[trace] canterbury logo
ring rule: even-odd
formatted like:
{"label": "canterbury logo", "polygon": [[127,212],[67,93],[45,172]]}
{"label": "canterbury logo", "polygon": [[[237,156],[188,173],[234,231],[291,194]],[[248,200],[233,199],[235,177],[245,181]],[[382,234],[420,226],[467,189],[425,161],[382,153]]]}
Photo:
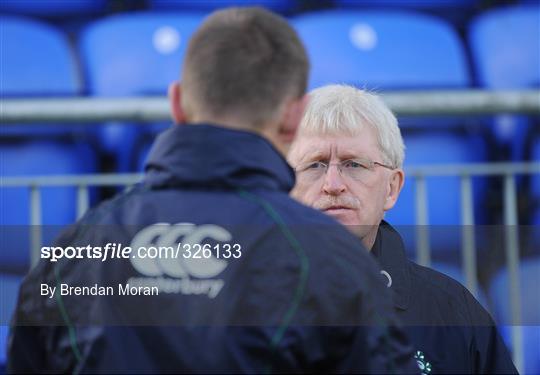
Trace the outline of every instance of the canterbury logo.
{"label": "canterbury logo", "polygon": [[199,226],[189,223],[179,223],[175,224],[163,223],[157,223],[141,230],[132,238],[131,249],[147,248],[152,247],[162,250],[171,250],[166,252],[167,256],[160,256],[152,258],[146,257],[132,257],[131,262],[134,268],[140,273],[149,277],[169,276],[175,278],[186,279],[190,276],[202,279],[212,278],[220,274],[227,266],[227,261],[223,259],[218,259],[212,255],[205,258],[193,258],[183,256],[182,250],[185,246],[193,248],[193,245],[203,243],[205,239],[221,242],[229,242],[232,238],[231,234],[225,229],[219,226],[208,224]]}

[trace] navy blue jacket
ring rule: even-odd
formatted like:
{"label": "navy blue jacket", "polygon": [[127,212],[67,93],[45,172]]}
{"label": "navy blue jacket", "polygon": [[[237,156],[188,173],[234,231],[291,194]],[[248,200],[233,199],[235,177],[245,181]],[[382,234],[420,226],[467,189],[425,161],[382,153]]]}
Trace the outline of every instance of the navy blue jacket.
{"label": "navy blue jacket", "polygon": [[[294,173],[286,162],[266,140],[256,134],[208,125],[174,126],[159,136],[150,153],[143,182],[134,189],[96,207],[58,239],[58,246],[95,246],[115,243],[134,248],[165,247],[182,242],[196,252],[196,245],[208,244],[214,250],[209,258],[174,258],[82,259],[42,260],[23,282],[11,334],[8,364],[8,371],[99,372],[256,372],[273,371],[314,372],[405,372],[413,369],[412,350],[397,327],[389,293],[382,282],[376,262],[347,230],[328,217],[294,201],[287,196],[294,183]],[[50,298],[39,296],[39,284],[87,286],[127,285],[137,288],[159,287],[159,295],[88,296],[60,295]]]}
{"label": "navy blue jacket", "polygon": [[432,269],[420,266],[406,258],[404,245],[398,232],[387,223],[382,221],[372,251],[386,274],[392,291],[396,311],[415,349],[419,364],[425,374],[502,374],[517,373],[510,356],[502,340],[490,315],[463,285],[453,279]]}

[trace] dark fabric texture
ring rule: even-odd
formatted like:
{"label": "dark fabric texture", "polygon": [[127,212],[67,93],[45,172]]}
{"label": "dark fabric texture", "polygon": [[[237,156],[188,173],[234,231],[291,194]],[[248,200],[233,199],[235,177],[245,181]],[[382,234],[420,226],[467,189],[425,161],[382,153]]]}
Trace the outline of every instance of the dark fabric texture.
{"label": "dark fabric texture", "polygon": [[[294,184],[294,172],[270,143],[256,134],[209,125],[173,126],[157,138],[146,165],[146,175],[139,186],[91,210],[77,224],[65,231],[57,243],[63,246],[92,242],[93,247],[112,242],[131,244],[148,228],[160,232],[147,241],[155,244],[165,240],[158,223],[178,224],[175,230],[189,232],[203,227],[208,234],[198,236],[200,242],[212,232],[216,241],[242,244],[242,257],[209,262],[210,268],[185,260],[179,265],[154,260],[136,265],[133,260],[65,259],[52,263],[44,258],[26,278],[22,286],[10,338],[8,370],[14,372],[164,373],[173,372],[190,373],[333,372],[416,372],[412,349],[397,326],[390,295],[381,281],[377,264],[354,236],[332,219],[292,200],[287,194]],[[114,299],[65,297],[59,307],[59,299],[42,297],[37,289],[40,283],[101,284],[124,283],[128,280],[156,281],[179,287],[155,296],[131,296]],[[45,318],[66,323],[44,327]],[[195,289],[182,289],[186,285],[197,285]],[[214,290],[203,283],[221,286]],[[178,235],[167,242],[176,242]]]}
{"label": "dark fabric texture", "polygon": [[388,273],[392,281],[391,288],[396,312],[415,349],[424,355],[423,363],[430,363],[431,374],[490,374],[494,373],[501,374],[517,373],[507,349],[498,333],[493,320],[489,314],[463,285],[453,279],[435,270],[421,266],[407,259],[403,242],[398,232],[384,220],[380,226],[372,252],[383,270]]}

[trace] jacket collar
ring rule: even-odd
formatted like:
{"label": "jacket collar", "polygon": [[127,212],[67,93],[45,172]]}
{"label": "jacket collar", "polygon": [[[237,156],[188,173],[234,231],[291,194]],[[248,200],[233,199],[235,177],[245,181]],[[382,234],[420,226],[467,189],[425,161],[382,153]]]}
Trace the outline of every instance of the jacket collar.
{"label": "jacket collar", "polygon": [[145,165],[146,173],[144,183],[152,188],[169,187],[216,189],[265,189],[289,192],[294,185],[294,173],[285,160],[267,140],[254,133],[229,129],[219,126],[199,124],[195,125],[181,125],[173,126],[159,135],[152,147]]}
{"label": "jacket collar", "polygon": [[390,224],[383,220],[380,224],[375,242],[371,252],[378,261],[382,269],[381,273],[387,277],[387,282],[391,283],[390,287],[393,292],[393,298],[395,307],[402,310],[406,310],[409,305],[411,289],[411,282],[409,265],[409,261],[406,257],[405,252],[404,245],[400,235]]}

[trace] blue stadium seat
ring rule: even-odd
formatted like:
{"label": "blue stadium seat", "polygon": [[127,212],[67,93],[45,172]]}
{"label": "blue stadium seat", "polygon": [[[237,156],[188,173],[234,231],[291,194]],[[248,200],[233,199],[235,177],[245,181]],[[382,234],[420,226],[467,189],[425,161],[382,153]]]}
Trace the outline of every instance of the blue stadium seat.
{"label": "blue stadium seat", "polygon": [[209,12],[221,8],[236,6],[261,6],[276,12],[286,13],[296,10],[299,2],[295,0],[207,0],[203,1],[197,0],[150,0],[151,7],[155,9],[171,9],[205,11]]}
{"label": "blue stadium seat", "polygon": [[[168,85],[179,77],[183,58],[189,38],[204,17],[200,14],[148,13],[140,13],[119,15],[103,19],[89,25],[81,34],[79,45],[80,53],[85,65],[86,82],[91,95],[104,97],[166,95]],[[118,124],[110,124],[104,127],[101,139],[104,148],[118,157],[120,170],[125,171],[134,167],[141,144],[140,140],[143,135],[155,134],[157,128],[140,127]],[[156,127],[160,129],[164,128],[163,124]]]}
{"label": "blue stadium seat", "polygon": [[[430,239],[433,250],[442,255],[453,253],[455,257],[447,260],[459,260],[461,244],[461,203],[460,178],[455,176],[447,177],[428,177],[426,181],[428,205],[428,218],[430,225]],[[406,173],[408,166],[417,166],[435,164],[465,164],[485,161],[487,151],[485,143],[478,137],[467,137],[447,131],[429,131],[427,132],[412,132],[404,136],[406,148],[406,154],[404,166]],[[408,254],[412,256],[415,252],[414,228],[406,227],[415,223],[416,208],[415,203],[416,189],[413,178],[406,178],[405,185],[395,207],[386,213],[386,218],[391,224],[403,226],[402,232]],[[475,223],[485,223],[486,219],[482,207],[482,199],[485,188],[485,179],[478,178],[473,181],[473,191]]]}
{"label": "blue stadium seat", "polygon": [[[536,374],[540,373],[540,357],[539,353],[540,343],[540,294],[537,287],[540,283],[540,257],[533,258],[522,260],[520,267],[521,300],[523,341],[523,346],[525,357],[523,373],[528,374]],[[504,326],[501,332],[508,346],[512,348],[511,337],[511,306],[509,302],[509,277],[507,272],[504,268],[494,277],[489,290],[489,294],[493,304],[493,309],[495,317],[498,323]]]}
{"label": "blue stadium seat", "polygon": [[406,9],[413,10],[434,15],[439,18],[444,19],[461,28],[465,26],[468,19],[478,11],[482,10],[485,6],[482,0],[390,0],[334,0],[335,5],[340,9],[354,8],[359,9]]}
{"label": "blue stadium seat", "polygon": [[[480,85],[490,89],[522,89],[540,86],[540,3],[500,8],[482,14],[473,21],[470,27],[469,38],[477,76]],[[502,145],[507,145],[511,147],[510,159],[515,160],[523,160],[527,133],[534,123],[524,116],[501,115],[496,117],[493,124],[495,136]]]}
{"label": "blue stadium seat", "polygon": [[450,1],[446,0],[409,0],[405,1],[401,0],[334,0],[337,7],[378,7],[382,6],[397,7],[402,7],[420,9],[445,9],[459,7],[474,7],[478,2],[478,0],[454,0]]}
{"label": "blue stadium seat", "polygon": [[0,274],[0,369],[5,368],[6,362],[7,341],[8,333],[8,326],[11,320],[16,305],[19,286],[22,280],[21,276],[17,276],[5,274]]}
{"label": "blue stadium seat", "polygon": [[[80,91],[80,85],[77,68],[67,38],[58,30],[46,24],[22,17],[10,16],[2,16],[2,31],[0,35],[0,44],[2,48],[0,55],[0,95],[4,98],[43,97],[74,96]],[[11,136],[35,137],[40,136],[63,136],[86,132],[71,126],[52,126],[28,125],[20,126],[3,124],[0,133],[0,137]]]}
{"label": "blue stadium seat", "polygon": [[466,60],[457,34],[448,24],[436,18],[409,12],[357,11],[328,11],[302,15],[293,19],[293,23],[305,43],[312,65],[310,89],[331,83],[346,83],[377,90],[408,88],[452,88],[468,86],[469,82]]}
{"label": "blue stadium seat", "polygon": [[[1,52],[0,57],[0,93],[3,98],[13,98],[59,96],[73,96],[79,92],[78,72],[66,37],[56,29],[43,23],[20,17],[3,15],[0,37]],[[0,135],[0,173],[3,179],[13,176],[27,176],[94,172],[96,168],[95,156],[89,146],[64,141],[78,131],[69,126],[29,125],[18,126],[2,124]],[[17,187],[2,187],[0,191],[0,241],[1,245],[0,254],[0,370],[5,366],[7,327],[15,305],[18,288],[22,275],[28,270],[30,249],[29,240],[30,230],[28,225],[30,221],[29,189]],[[75,220],[75,188],[49,188],[42,188],[42,223],[47,225],[41,227],[43,243],[50,243],[61,228],[53,225],[65,225]],[[44,6],[45,2],[32,2],[37,7]],[[14,4],[1,2],[3,8]],[[55,7],[53,3],[46,2],[47,6]]]}
{"label": "blue stadium seat", "polygon": [[0,90],[3,96],[26,96],[30,95],[39,96],[57,96],[72,95],[79,90],[79,85],[76,68],[68,44],[67,38],[59,31],[49,25],[26,18],[2,15],[2,33],[0,33],[0,44],[2,45],[0,79],[2,83]]}
{"label": "blue stadium seat", "polygon": [[[524,351],[524,367],[520,374],[528,374],[535,375],[540,374],[540,356],[538,353],[538,348],[540,341],[540,325],[528,325],[526,326],[521,326],[522,334],[522,344]],[[512,337],[512,325],[499,325],[499,331],[506,345],[511,352],[513,350]]]}
{"label": "blue stadium seat", "polygon": [[36,16],[64,16],[70,14],[83,14],[100,12],[104,10],[108,0],[49,0],[45,1],[27,0],[2,0],[0,3],[0,11],[5,12],[31,15]]}
{"label": "blue stadium seat", "polygon": [[[81,144],[76,145],[45,141],[0,144],[0,169],[3,178],[15,176],[33,176],[78,174],[95,172],[96,168],[95,155],[89,146]],[[2,187],[0,191],[0,223],[3,229],[0,235],[2,250],[0,266],[0,272],[24,273],[28,270],[29,262],[29,242],[30,204],[29,189],[20,187]],[[42,230],[44,243],[50,243],[55,237],[62,226],[74,222],[76,212],[76,191],[74,187],[43,187],[41,191]]]}
{"label": "blue stadium seat", "polygon": [[[415,132],[405,137],[406,153],[404,166],[406,172],[408,166],[422,166],[434,164],[458,164],[477,163],[485,160],[486,144],[478,137],[464,137],[460,135],[443,131],[433,132]],[[458,177],[427,177],[428,203],[429,208],[428,212],[429,222],[436,225],[457,225],[461,224],[460,199],[460,182]],[[415,211],[414,200],[415,188],[413,179],[407,179],[396,206],[386,214],[393,223],[400,225],[411,224],[415,222]],[[475,218],[477,222],[483,222],[485,219],[482,212],[477,212]],[[474,192],[473,199],[480,200],[481,189]],[[441,194],[449,191],[453,194]]]}
{"label": "blue stadium seat", "polygon": [[[2,21],[0,64],[0,92],[2,98],[42,96],[64,96],[75,95],[80,89],[75,64],[66,38],[59,31],[45,24],[19,17],[5,16]],[[70,126],[8,125],[2,124],[0,135],[0,168],[2,177],[74,173],[95,171],[95,157],[89,147],[66,142],[69,134],[75,133]],[[2,262],[0,262],[0,272],[25,272],[28,267],[28,241],[29,201],[28,192],[23,188],[0,188],[1,205],[0,210],[0,221],[3,228],[0,239],[2,246]],[[75,197],[73,189],[58,189],[53,191],[48,188],[43,190],[43,224],[65,224],[74,220]],[[50,230],[44,230],[44,235],[49,234]]]}
{"label": "blue stadium seat", "polygon": [[540,35],[540,6],[516,6],[497,9],[482,14],[471,23],[469,38],[475,61],[479,83],[489,88],[506,89],[525,87],[538,87],[540,83]]}

